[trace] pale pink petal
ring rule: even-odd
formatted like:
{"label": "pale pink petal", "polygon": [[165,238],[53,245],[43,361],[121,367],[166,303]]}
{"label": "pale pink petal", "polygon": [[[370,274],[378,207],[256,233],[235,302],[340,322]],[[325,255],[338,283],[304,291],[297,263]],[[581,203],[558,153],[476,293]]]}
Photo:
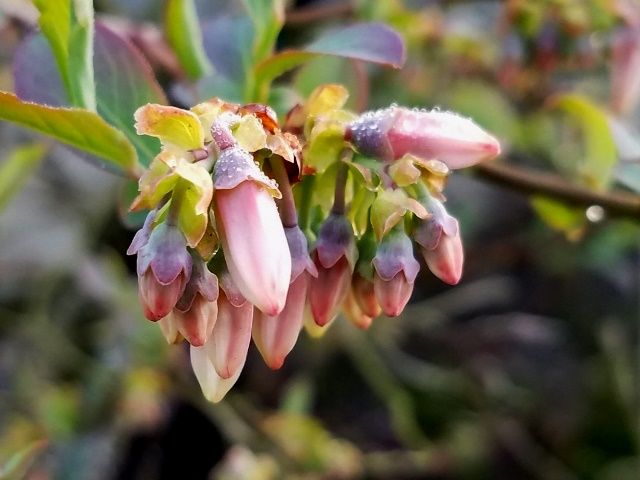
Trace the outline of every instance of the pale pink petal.
{"label": "pale pink petal", "polygon": [[344,299],[347,294],[351,279],[351,268],[347,259],[343,256],[334,264],[330,268],[326,268],[316,259],[316,264],[318,272],[318,277],[312,280],[309,290],[308,297],[314,320],[320,326],[324,326],[331,322],[336,316]]}
{"label": "pale pink petal", "polygon": [[224,294],[220,293],[218,300],[218,313],[215,325],[209,341],[213,346],[215,353],[212,359],[215,368],[219,376],[225,379],[233,377],[237,372],[244,365],[251,337],[251,333],[253,313],[253,305],[247,302],[242,307],[234,307],[228,300]]}
{"label": "pale pink petal", "polygon": [[374,278],[374,284],[375,296],[385,315],[392,317],[396,317],[400,315],[411,297],[413,291],[414,283],[408,281],[403,271],[399,271],[391,280],[385,280],[375,273]]}
{"label": "pale pink petal", "polygon": [[443,235],[437,247],[432,250],[423,249],[422,253],[430,271],[440,279],[446,283],[453,285],[457,284],[460,280],[462,275],[464,256],[462,242],[459,233],[453,236]]}

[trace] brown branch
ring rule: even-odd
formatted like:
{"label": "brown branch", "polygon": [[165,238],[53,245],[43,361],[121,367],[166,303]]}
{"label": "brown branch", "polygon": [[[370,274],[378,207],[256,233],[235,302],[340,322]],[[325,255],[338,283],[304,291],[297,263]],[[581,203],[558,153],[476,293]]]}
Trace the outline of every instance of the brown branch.
{"label": "brown branch", "polygon": [[598,205],[602,207],[612,216],[640,218],[640,195],[620,191],[598,192],[568,182],[559,176],[514,166],[497,163],[489,163],[476,166],[474,170],[477,175],[495,184],[503,186],[512,190],[528,194],[537,194],[553,198],[568,204],[583,207]]}
{"label": "brown branch", "polygon": [[340,2],[340,3],[325,5],[311,6],[298,9],[293,9],[286,12],[286,24],[291,25],[302,25],[335,18],[338,17],[348,17],[354,14],[355,8],[351,1]]}

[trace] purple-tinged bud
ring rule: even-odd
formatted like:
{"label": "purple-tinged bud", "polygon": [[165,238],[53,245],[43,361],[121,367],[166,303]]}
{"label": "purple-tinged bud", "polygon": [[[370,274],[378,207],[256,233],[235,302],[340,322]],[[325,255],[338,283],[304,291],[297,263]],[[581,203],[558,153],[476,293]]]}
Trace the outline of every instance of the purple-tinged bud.
{"label": "purple-tinged bud", "polygon": [[276,185],[262,173],[253,161],[253,157],[245,151],[236,146],[223,150],[215,165],[214,173],[216,220],[228,268],[243,296],[260,310],[269,315],[277,315],[284,308],[291,272],[291,258],[284,231],[272,194],[279,194]]}
{"label": "purple-tinged bud", "polygon": [[209,271],[204,261],[195,261],[193,265],[192,274],[183,294],[172,313],[174,323],[179,333],[193,346],[202,346],[209,338],[216,322],[218,310],[216,302],[219,290],[217,277]]}
{"label": "purple-tinged bud", "polygon": [[308,297],[315,322],[323,327],[334,319],[347,294],[358,253],[355,245],[352,227],[347,219],[342,215],[332,213],[325,221],[320,230],[313,255],[319,276],[312,281]]}
{"label": "purple-tinged bud", "polygon": [[415,280],[420,268],[418,261],[414,258],[412,242],[401,227],[393,230],[384,237],[373,260],[374,270],[374,290],[376,299],[386,316],[395,317],[402,313],[411,296]]}
{"label": "purple-tinged bud", "polygon": [[238,368],[234,375],[226,379],[219,376],[214,366],[214,362],[216,357],[216,346],[211,337],[202,347],[197,347],[191,346],[190,351],[190,356],[192,368],[202,390],[203,394],[207,400],[216,403],[222,400],[239,378],[242,368]]}
{"label": "purple-tinged bud", "polygon": [[[212,343],[214,352],[211,358],[216,372],[223,379],[233,378],[243,366],[245,362],[251,337],[253,313],[253,305],[247,301],[238,306],[233,305],[227,295],[223,287],[218,298],[218,316],[208,343]],[[235,301],[237,297],[231,296]]]}
{"label": "purple-tinged bud", "polygon": [[361,310],[355,297],[353,289],[349,289],[348,293],[342,306],[344,313],[348,320],[358,328],[366,331],[372,324],[373,318],[367,315]]}
{"label": "purple-tinged bud", "polygon": [[414,232],[414,240],[420,245],[423,256],[428,267],[433,274],[446,283],[454,285],[460,281],[462,274],[464,258],[464,254],[457,220],[448,214],[440,201],[430,198],[426,207],[430,214],[429,218],[420,221]]}
{"label": "purple-tinged bud", "polygon": [[386,161],[397,160],[408,153],[426,159],[436,159],[444,163],[451,169],[464,168],[495,157],[500,153],[500,146],[498,141],[471,120],[454,113],[436,110],[414,110],[394,106],[384,109],[365,113],[348,127],[346,137],[361,153],[379,158]]}
{"label": "purple-tinged bud", "polygon": [[186,248],[185,238],[177,227],[163,223],[153,230],[146,244],[139,248],[137,260],[137,271],[139,279],[139,296],[145,316],[152,321],[156,321],[168,315],[175,306],[182,294],[191,275],[192,265],[192,260]]}
{"label": "purple-tinged bud", "polygon": [[127,251],[127,255],[132,255],[137,254],[142,247],[148,243],[153,227],[153,223],[157,215],[157,210],[154,209],[150,211],[146,218],[142,228],[137,231]]}
{"label": "purple-tinged bud", "polygon": [[286,357],[294,347],[303,324],[307,292],[311,277],[317,277],[318,273],[315,265],[309,257],[306,238],[298,226],[284,228],[292,258],[291,282],[288,292],[285,307],[278,316],[269,316],[259,311],[255,312],[252,335],[254,341],[267,365],[274,370],[282,366]]}
{"label": "purple-tinged bud", "polygon": [[635,28],[618,31],[613,37],[612,46],[611,81],[611,104],[612,110],[619,114],[626,114],[632,111],[637,104],[640,97],[640,29]]}

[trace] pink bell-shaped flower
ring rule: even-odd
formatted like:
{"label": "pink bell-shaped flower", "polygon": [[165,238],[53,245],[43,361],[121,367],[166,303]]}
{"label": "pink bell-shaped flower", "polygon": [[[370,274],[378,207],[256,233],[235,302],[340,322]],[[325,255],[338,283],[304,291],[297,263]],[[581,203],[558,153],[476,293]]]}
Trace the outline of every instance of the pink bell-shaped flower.
{"label": "pink bell-shaped flower", "polygon": [[418,261],[414,257],[411,239],[404,233],[403,225],[401,223],[384,237],[373,260],[374,272],[373,280],[375,296],[385,315],[392,317],[400,316],[412,294],[415,280],[420,268]]}
{"label": "pink bell-shaped flower", "polygon": [[291,258],[284,231],[273,196],[279,194],[277,187],[255,164],[252,155],[237,146],[232,146],[222,150],[214,168],[214,200],[216,221],[228,269],[242,294],[247,300],[267,315],[276,315],[281,312],[285,305],[291,272]]}
{"label": "pink bell-shaped flower", "polygon": [[360,307],[355,297],[353,287],[348,292],[342,307],[343,313],[351,323],[361,330],[367,330],[372,325],[373,318],[365,314]]}
{"label": "pink bell-shaped flower", "polygon": [[184,292],[187,283],[191,275],[192,265],[192,260],[187,250],[184,236],[176,226],[164,223],[157,226],[150,234],[147,241],[143,244],[139,242],[140,236],[136,235],[129,254],[137,253],[137,270],[139,282],[139,296],[145,316],[150,320],[157,321],[170,313]]}
{"label": "pink bell-shaped flower", "polygon": [[354,241],[352,228],[349,222],[343,215],[331,213],[322,226],[319,233],[313,257],[318,273],[317,278],[312,281],[308,296],[309,301],[314,320],[319,326],[327,325],[335,318],[347,294],[358,253]]}
{"label": "pink bell-shaped flower", "polygon": [[[218,310],[217,303],[219,289],[217,277],[209,271],[204,260],[194,260],[192,274],[183,294],[167,320],[163,319],[162,323],[171,322],[175,323],[175,330],[179,333],[193,346],[202,346],[209,338],[216,322]],[[170,333],[167,339],[171,342],[172,329],[164,327],[163,332],[167,329]]]}
{"label": "pink bell-shaped flower", "polygon": [[306,303],[308,286],[312,277],[317,277],[318,273],[316,267],[309,257],[306,237],[298,226],[284,228],[292,258],[292,274],[285,307],[277,316],[269,316],[259,311],[255,312],[253,326],[253,339],[267,365],[273,369],[279,369],[283,364],[286,357],[294,347],[303,324],[305,304]]}
{"label": "pink bell-shaped flower", "polygon": [[211,358],[216,372],[221,378],[226,379],[232,378],[244,366],[251,337],[253,314],[253,305],[240,296],[232,279],[226,273],[221,276],[221,289],[218,299],[218,316],[209,340],[212,345],[214,353]]}
{"label": "pink bell-shaped flower", "polygon": [[360,152],[388,161],[398,159],[408,153],[426,159],[436,159],[444,163],[451,169],[464,168],[495,157],[500,153],[500,143],[471,120],[451,112],[436,110],[415,110],[393,106],[382,110],[367,112],[348,126],[346,137]]}
{"label": "pink bell-shaped flower", "polygon": [[433,274],[446,283],[454,285],[460,281],[462,274],[464,259],[464,253],[457,220],[448,214],[440,201],[430,198],[426,207],[430,214],[429,218],[420,221],[414,232],[414,240],[420,245],[422,254],[428,267]]}

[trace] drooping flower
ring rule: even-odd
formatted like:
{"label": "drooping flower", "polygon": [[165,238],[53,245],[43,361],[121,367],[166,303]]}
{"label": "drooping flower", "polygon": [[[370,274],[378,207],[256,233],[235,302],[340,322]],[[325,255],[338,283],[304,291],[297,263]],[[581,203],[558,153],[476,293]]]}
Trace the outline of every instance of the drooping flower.
{"label": "drooping flower", "polygon": [[309,284],[312,277],[317,277],[318,273],[316,267],[309,257],[306,237],[298,226],[284,228],[292,258],[292,267],[291,280],[284,309],[276,316],[269,316],[259,311],[255,312],[253,327],[253,339],[267,365],[273,369],[280,369],[286,357],[294,347],[303,324],[306,299]]}
{"label": "drooping flower", "polygon": [[451,112],[436,110],[414,110],[394,106],[377,111],[368,112],[352,123],[347,130],[346,137],[360,152],[388,161],[398,159],[407,154],[412,154],[425,159],[438,159],[452,169],[464,168],[495,157],[500,153],[500,146],[498,141],[471,120]]}
{"label": "drooping flower", "polygon": [[448,214],[441,202],[432,198],[427,203],[427,209],[431,216],[424,220],[420,220],[414,232],[414,240],[420,245],[422,254],[428,267],[433,274],[446,283],[453,285],[457,284],[461,279],[464,259],[464,253],[457,220]]}
{"label": "drooping flower", "polygon": [[369,317],[374,318],[378,317],[383,312],[376,297],[374,289],[374,282],[364,277],[356,271],[353,276],[352,283],[352,293],[355,301],[362,312]]}
{"label": "drooping flower", "polygon": [[352,227],[344,215],[331,213],[322,226],[318,235],[313,257],[319,276],[313,280],[308,296],[311,309],[315,322],[322,327],[334,319],[347,294],[358,253],[355,245]]}
{"label": "drooping flower", "polygon": [[[243,296],[260,310],[269,315],[276,315],[284,308],[291,272],[291,258],[284,230],[273,197],[280,195],[276,184],[259,169],[249,153],[233,143],[233,137],[215,132],[213,138],[217,139],[221,152],[216,162],[213,175],[215,190],[214,198],[216,220],[228,268]],[[218,130],[224,131],[223,127],[217,126]]]}
{"label": "drooping flower", "polygon": [[372,325],[373,318],[365,314],[360,307],[355,297],[353,288],[350,288],[342,306],[343,311],[348,320],[359,329],[366,330]]}
{"label": "drooping flower", "polygon": [[413,249],[411,240],[406,234],[401,224],[384,237],[373,260],[373,264],[375,271],[373,280],[375,297],[386,316],[394,317],[400,315],[411,297],[415,280],[420,268],[418,263],[413,254]]}
{"label": "drooping flower", "polygon": [[159,322],[168,342],[173,343],[177,341],[180,335],[186,339],[191,345],[198,347],[204,345],[212,333],[218,314],[217,300],[218,296],[218,281],[216,276],[208,270],[206,264],[200,259],[193,262],[192,274],[183,294],[170,314]]}
{"label": "drooping flower", "polygon": [[142,246],[134,245],[131,254],[137,253],[137,267],[139,295],[145,316],[150,320],[156,321],[168,315],[175,306],[182,294],[191,275],[192,265],[192,260],[187,250],[184,236],[176,226],[163,223],[155,228],[150,234],[147,242]]}

